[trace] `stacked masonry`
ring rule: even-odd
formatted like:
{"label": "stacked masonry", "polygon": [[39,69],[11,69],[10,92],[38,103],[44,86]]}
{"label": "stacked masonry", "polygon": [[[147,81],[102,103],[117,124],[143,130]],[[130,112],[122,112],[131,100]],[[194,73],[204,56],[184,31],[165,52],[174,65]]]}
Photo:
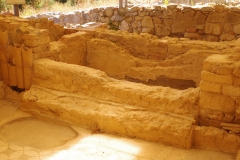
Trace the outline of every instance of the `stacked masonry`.
{"label": "stacked masonry", "polygon": [[43,51],[47,51],[49,48],[50,37],[49,34],[48,29],[37,29],[31,26],[31,21],[23,19],[16,17],[0,17],[0,51],[1,73],[1,78],[5,84],[23,89],[29,89],[31,85],[32,77],[32,68],[34,59],[38,59]]}
{"label": "stacked masonry", "polygon": [[178,36],[187,38],[204,40],[209,41],[228,41],[239,38],[240,34],[240,15],[238,6],[234,7],[232,6],[218,5],[210,6],[212,5],[196,6],[193,7],[189,6],[183,6],[175,4],[172,4],[167,6],[163,5],[158,5],[153,7],[137,6],[130,8],[120,8],[114,7],[100,8],[96,8],[89,10],[77,11],[70,13],[46,13],[41,15],[33,16],[33,18],[41,18],[45,17],[51,19],[56,23],[69,28],[78,28],[85,23],[92,22],[99,22],[108,24],[110,28],[118,28],[123,31],[127,31],[133,33],[147,33],[155,35],[159,37],[170,36]]}
{"label": "stacked masonry", "polygon": [[201,74],[202,80],[200,84],[201,93],[200,94],[200,121],[204,124],[218,127],[222,126],[221,122],[234,123],[240,123],[240,62],[239,64],[240,57],[237,55],[214,55],[209,57],[204,61],[203,66],[203,70]]}

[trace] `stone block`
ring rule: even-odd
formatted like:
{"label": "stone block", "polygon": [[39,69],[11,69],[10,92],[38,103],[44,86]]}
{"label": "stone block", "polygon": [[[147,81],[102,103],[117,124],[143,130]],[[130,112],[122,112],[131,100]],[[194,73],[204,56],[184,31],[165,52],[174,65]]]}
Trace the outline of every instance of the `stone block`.
{"label": "stone block", "polygon": [[5,84],[9,84],[9,72],[8,63],[6,62],[1,61],[1,67],[2,73],[3,81]]}
{"label": "stone block", "polygon": [[201,81],[200,84],[200,90],[211,92],[218,93],[222,92],[221,91],[221,85],[217,83],[213,83],[206,81]]}
{"label": "stone block", "polygon": [[240,86],[240,78],[234,77],[233,82],[234,82],[234,86]]}
{"label": "stone block", "polygon": [[200,35],[201,34],[195,33],[191,33],[185,32],[184,35],[185,38],[198,39]]}
{"label": "stone block", "polygon": [[225,13],[220,13],[213,11],[211,12],[210,13],[208,16],[207,21],[209,23],[221,23],[225,22]]}
{"label": "stone block", "polygon": [[228,55],[212,55],[208,57],[204,60],[203,65],[203,69],[210,72],[215,73],[222,75],[228,75],[232,73],[234,69],[233,63],[235,62],[228,59]]}
{"label": "stone block", "polygon": [[240,63],[236,63],[236,67],[234,71],[233,72],[234,75],[238,77],[240,77]]}
{"label": "stone block", "polygon": [[235,107],[234,105],[235,101],[230,97],[226,95],[224,95],[213,93],[202,91],[201,90],[199,102],[200,110],[205,109],[209,109],[218,111],[226,113],[231,113],[235,111]]}
{"label": "stone block", "polygon": [[240,23],[240,14],[239,14],[232,12],[227,12],[226,18],[229,23],[232,24],[236,24]]}
{"label": "stone block", "polygon": [[202,13],[199,11],[198,10],[194,18],[194,22],[198,25],[202,25],[206,20],[207,16]]}
{"label": "stone block", "polygon": [[[204,120],[208,119],[206,120],[221,122],[223,119],[223,115],[224,115],[222,111],[215,109],[203,108],[205,109],[201,109],[198,116],[199,116],[200,119],[206,119]],[[212,125],[215,126],[215,125],[216,124]]]}
{"label": "stone block", "polygon": [[162,24],[155,24],[155,35],[161,37],[170,35],[171,31],[170,33],[171,28],[166,26]]}
{"label": "stone block", "polygon": [[183,17],[183,13],[178,11],[179,12],[174,12],[172,13],[172,17],[173,23],[176,23],[177,21],[181,21]]}
{"label": "stone block", "polygon": [[30,67],[28,68],[32,67],[33,63],[33,54],[31,49],[26,47],[22,47],[21,49],[22,55],[22,61],[23,65],[21,66],[26,67]]}
{"label": "stone block", "polygon": [[236,34],[240,34],[240,24],[235,25],[233,26],[233,30]]}
{"label": "stone block", "polygon": [[207,34],[220,35],[222,33],[223,29],[223,28],[221,24],[222,23],[206,23],[205,29],[205,33]]}
{"label": "stone block", "polygon": [[36,47],[40,45],[45,44],[49,42],[50,42],[50,37],[48,36],[46,37],[42,37],[38,39],[34,40],[24,40],[24,45],[30,47]]}
{"label": "stone block", "polygon": [[223,26],[225,32],[228,33],[233,31],[233,28],[230,23],[225,23]]}
{"label": "stone block", "polygon": [[185,31],[185,25],[184,21],[179,21],[173,24],[171,30],[172,28],[172,33],[184,33]]}
{"label": "stone block", "polygon": [[220,40],[225,41],[230,41],[235,39],[235,35],[231,34],[229,34],[225,33],[227,34],[223,34],[220,36]]}
{"label": "stone block", "polygon": [[23,73],[24,83],[24,87],[26,90],[30,89],[30,88],[32,84],[33,70],[33,68],[23,67]]}
{"label": "stone block", "polygon": [[[124,49],[109,41],[98,39],[91,39],[87,44],[87,50],[88,52],[87,57],[87,61],[90,67],[101,70],[105,72],[109,75],[114,77],[123,78],[125,77],[126,72],[128,72],[129,68],[137,66],[136,65],[134,61],[134,57],[129,55],[128,51]],[[124,66],[122,65],[124,62]]]}
{"label": "stone block", "polygon": [[233,77],[230,75],[220,75],[216,74],[206,71],[202,71],[201,74],[202,81],[203,80],[211,82],[219,83],[224,84],[233,84]]}
{"label": "stone block", "polygon": [[145,16],[141,23],[143,27],[154,28],[154,24],[151,17],[149,16]]}
{"label": "stone block", "polygon": [[17,86],[17,80],[16,67],[14,65],[8,64],[9,76],[9,85],[13,86]]}
{"label": "stone block", "polygon": [[216,74],[223,75],[229,75],[233,72],[233,68],[234,69],[232,65],[226,66],[225,67],[223,62],[221,66],[221,62],[220,65],[217,69],[216,72]]}
{"label": "stone block", "polygon": [[169,44],[168,47],[168,55],[180,55],[186,53],[190,48],[190,46],[186,44],[180,43],[172,43],[174,44]]}
{"label": "stone block", "polygon": [[186,28],[186,32],[193,33],[197,32],[197,28],[193,27],[189,28]]}
{"label": "stone block", "polygon": [[212,127],[204,127],[196,126],[194,127],[193,136],[193,146],[197,147],[198,148],[202,148],[206,149],[223,151],[229,153],[235,154],[238,152],[239,142],[239,138],[237,135],[233,134],[231,134],[221,129],[216,128]]}
{"label": "stone block", "polygon": [[17,80],[17,84],[18,88],[24,89],[24,83],[23,72],[23,68],[21,67],[16,67]]}
{"label": "stone block", "polygon": [[[162,24],[163,20],[158,17],[152,17],[153,21],[155,25],[158,24]],[[135,18],[136,20],[136,17]],[[141,18],[141,20],[142,20],[142,19]]]}
{"label": "stone block", "polygon": [[202,40],[207,41],[213,42],[217,42],[219,39],[217,36],[213,35],[204,35],[202,38]]}
{"label": "stone block", "polygon": [[229,85],[223,85],[222,88],[222,94],[230,96],[234,96],[239,97],[240,95],[240,87]]}
{"label": "stone block", "polygon": [[[227,9],[228,8],[224,5],[219,4],[221,5],[216,5],[214,6],[214,10],[219,13],[222,13],[226,11]],[[225,2],[224,0],[223,2]]]}

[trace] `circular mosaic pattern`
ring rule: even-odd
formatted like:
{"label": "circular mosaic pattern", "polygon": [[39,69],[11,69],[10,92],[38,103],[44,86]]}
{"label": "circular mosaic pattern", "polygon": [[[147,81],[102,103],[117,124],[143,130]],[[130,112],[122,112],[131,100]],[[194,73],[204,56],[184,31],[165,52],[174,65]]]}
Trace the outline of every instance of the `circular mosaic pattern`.
{"label": "circular mosaic pattern", "polygon": [[22,146],[27,146],[39,149],[46,149],[56,147],[64,144],[68,141],[75,138],[78,135],[76,131],[74,131],[71,127],[52,122],[40,120],[35,118],[21,118],[8,123],[2,127],[0,131],[0,135],[2,139],[10,143]]}

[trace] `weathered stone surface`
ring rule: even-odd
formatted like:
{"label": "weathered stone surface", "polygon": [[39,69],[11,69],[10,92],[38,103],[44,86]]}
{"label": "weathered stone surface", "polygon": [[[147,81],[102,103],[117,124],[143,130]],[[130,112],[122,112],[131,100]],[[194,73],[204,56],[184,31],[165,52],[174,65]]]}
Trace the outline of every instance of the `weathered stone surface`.
{"label": "weathered stone surface", "polygon": [[233,28],[230,23],[225,23],[223,26],[225,32],[228,33],[233,31]]}
{"label": "weathered stone surface", "polygon": [[154,25],[155,24],[162,24],[163,20],[158,17],[152,17]]}
{"label": "weathered stone surface", "polygon": [[212,127],[205,127],[196,126],[194,129],[193,134],[195,135],[194,137],[193,144],[195,147],[204,148],[210,149],[217,150],[225,151],[231,153],[237,153],[238,149],[239,139],[237,135],[231,134],[221,129],[216,128]]}
{"label": "weathered stone surface", "polygon": [[62,120],[76,124],[87,126],[92,129],[97,129],[102,132],[119,134],[156,142],[162,142],[167,144],[184,148],[191,148],[191,143],[192,135],[191,133],[194,122],[191,118],[185,117],[187,118],[178,117],[170,114],[160,113],[144,110],[144,114],[140,108],[134,106],[117,103],[111,103],[86,96],[57,91],[37,86],[33,86],[29,91],[24,94],[21,108],[29,111],[35,114],[54,117],[57,119]]}
{"label": "weathered stone surface", "polygon": [[213,35],[204,35],[202,39],[203,40],[205,41],[216,42],[219,40],[217,36]]}
{"label": "weathered stone surface", "polygon": [[220,36],[220,40],[225,41],[230,41],[235,39],[235,35],[231,34],[223,34]]}
{"label": "weathered stone surface", "polygon": [[5,96],[5,92],[3,88],[3,82],[1,80],[0,85],[0,99],[3,99]]}
{"label": "weathered stone surface", "polygon": [[[226,95],[224,95],[213,93],[202,91],[201,90],[199,103],[200,107],[200,110],[209,109],[218,111],[223,112],[230,113],[234,112],[235,109],[234,104],[234,99]],[[221,120],[220,118],[219,120]]]}
{"label": "weathered stone surface", "polygon": [[197,33],[191,33],[185,32],[184,36],[185,38],[198,39],[200,35]]}
{"label": "weathered stone surface", "polygon": [[106,16],[111,17],[113,14],[113,9],[115,8],[111,7],[107,7],[105,11],[106,12]]}
{"label": "weathered stone surface", "polygon": [[219,83],[226,84],[233,84],[233,80],[231,75],[220,75],[205,71],[202,71],[201,75],[202,79],[202,80],[206,80],[206,81]]}
{"label": "weathered stone surface", "polygon": [[240,23],[240,14],[232,13],[234,12],[228,12],[226,17],[228,22],[232,24],[236,24]]}
{"label": "weathered stone surface", "polygon": [[165,26],[170,27],[172,25],[173,21],[172,19],[164,19],[163,22]]}
{"label": "weathered stone surface", "polygon": [[160,24],[156,24],[155,27],[155,34],[160,37],[165,36],[166,36],[170,35],[171,31],[170,33],[170,28],[165,26],[165,25]]}
{"label": "weathered stone surface", "polygon": [[214,83],[206,81],[201,81],[200,85],[200,89],[204,91],[218,93],[222,92],[221,91],[221,85],[217,83]]}
{"label": "weathered stone surface", "polygon": [[129,27],[128,23],[124,20],[120,23],[119,29],[125,31],[126,31],[130,28]]}
{"label": "weathered stone surface", "polygon": [[172,16],[173,23],[178,22],[176,21],[181,21],[183,17],[183,13],[181,12],[174,12],[173,11]]}
{"label": "weathered stone surface", "polygon": [[154,28],[154,25],[151,17],[149,16],[145,16],[143,20],[142,21],[142,25],[143,27]]}
{"label": "weathered stone surface", "polygon": [[119,78],[124,78],[126,73],[131,67],[135,67],[135,63],[132,56],[130,56],[128,52],[115,44],[111,42],[105,40],[97,39],[91,39],[87,44],[87,60],[89,67],[101,70],[105,72],[110,76],[116,77]]}
{"label": "weathered stone surface", "polygon": [[223,85],[222,88],[222,94],[230,96],[234,96],[239,97],[240,95],[240,87],[235,87],[231,85]]}
{"label": "weathered stone surface", "polygon": [[179,21],[175,23],[172,25],[172,33],[184,33],[185,31],[185,25],[184,21]]}
{"label": "weathered stone surface", "polygon": [[85,32],[78,32],[76,33],[75,33],[63,36],[59,41],[59,43],[54,42],[50,43],[51,49],[48,51],[43,52],[43,54],[42,56],[46,57],[50,57],[53,59],[63,62],[72,64],[76,64],[83,65],[85,64],[85,60],[84,60],[86,52],[86,43],[85,41],[89,39],[92,36],[90,36]]}
{"label": "weathered stone surface", "polygon": [[210,12],[209,16],[208,14],[207,22],[212,23],[216,23],[225,22],[225,13],[218,13],[213,11],[211,12]]}
{"label": "weathered stone surface", "polygon": [[193,33],[197,32],[197,28],[193,27],[189,27],[191,28],[186,28],[186,32]]}
{"label": "weathered stone surface", "polygon": [[234,61],[229,60],[228,55],[212,55],[208,57],[204,60],[203,65],[203,69],[210,72],[219,74],[220,75],[229,75],[233,72],[234,68],[233,65]]}
{"label": "weathered stone surface", "polygon": [[220,35],[221,34],[223,29],[221,24],[217,23],[206,23],[205,29],[205,33],[207,34]]}
{"label": "weathered stone surface", "polygon": [[226,9],[226,6],[222,5],[215,5],[214,8],[215,11],[219,13],[221,13],[225,11],[226,11],[227,7]]}
{"label": "weathered stone surface", "polygon": [[207,16],[203,14],[199,11],[198,10],[194,18],[194,22],[197,24],[203,24],[205,21],[207,17]]}
{"label": "weathered stone surface", "polygon": [[240,34],[240,24],[236,24],[238,25],[233,26],[233,30],[236,34]]}

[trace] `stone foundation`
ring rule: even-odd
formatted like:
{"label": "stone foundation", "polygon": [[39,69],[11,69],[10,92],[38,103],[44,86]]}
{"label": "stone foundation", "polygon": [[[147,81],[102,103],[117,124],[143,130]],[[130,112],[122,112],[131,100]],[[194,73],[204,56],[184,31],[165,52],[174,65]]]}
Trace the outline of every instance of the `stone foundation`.
{"label": "stone foundation", "polygon": [[230,42],[211,42],[192,40],[185,38],[176,38],[165,37],[160,39],[148,33],[134,34],[122,31],[111,31],[104,29],[93,28],[83,31],[64,31],[63,27],[54,24],[50,21],[46,21],[45,25],[41,25],[42,20],[28,20],[12,17],[0,17],[0,60],[2,85],[6,93],[10,93],[10,89],[22,92],[19,100],[13,96],[6,96],[7,99],[13,97],[16,101],[20,101],[22,109],[42,117],[49,117],[70,123],[88,126],[95,132],[104,132],[129,136],[156,142],[162,142],[167,144],[184,148],[190,148],[194,147],[211,149],[236,154],[239,146],[239,92],[239,40],[234,40]]}

